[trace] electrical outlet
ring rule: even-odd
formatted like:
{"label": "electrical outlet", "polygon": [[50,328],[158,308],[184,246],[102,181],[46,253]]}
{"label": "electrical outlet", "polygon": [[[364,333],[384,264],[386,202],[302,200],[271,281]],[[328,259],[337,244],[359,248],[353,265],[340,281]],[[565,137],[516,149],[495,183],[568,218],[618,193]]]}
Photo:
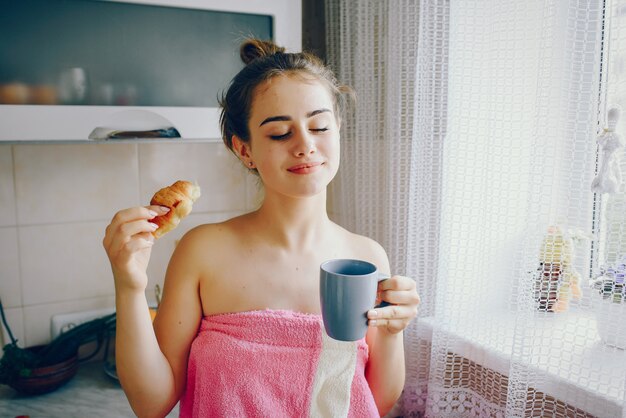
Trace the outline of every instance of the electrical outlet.
{"label": "electrical outlet", "polygon": [[115,312],[115,308],[111,307],[112,308],[106,308],[86,311],[76,312],[53,315],[51,319],[51,338],[53,339],[64,332],[68,331],[74,327],[97,318],[105,316]]}

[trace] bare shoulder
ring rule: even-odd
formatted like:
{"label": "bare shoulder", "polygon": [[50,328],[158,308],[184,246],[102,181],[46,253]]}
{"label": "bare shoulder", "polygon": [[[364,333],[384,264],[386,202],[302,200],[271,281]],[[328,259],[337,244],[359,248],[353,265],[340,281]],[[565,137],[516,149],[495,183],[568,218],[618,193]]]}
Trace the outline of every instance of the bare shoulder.
{"label": "bare shoulder", "polygon": [[387,254],[384,248],[375,240],[366,236],[357,234],[349,231],[342,227],[337,225],[340,234],[344,237],[345,243],[351,252],[353,257],[369,261],[376,265],[381,271],[389,272],[389,263]]}
{"label": "bare shoulder", "polygon": [[218,265],[227,258],[228,254],[236,253],[241,245],[242,240],[241,237],[245,235],[245,219],[247,215],[243,215],[220,222],[200,225],[188,230],[179,241],[174,252],[172,259],[182,259],[186,263],[198,266],[202,269],[208,265],[214,266]]}
{"label": "bare shoulder", "polygon": [[178,245],[184,245],[189,247],[204,246],[214,244],[227,237],[232,233],[232,229],[231,225],[234,219],[230,219],[225,221],[216,223],[204,224],[195,227],[186,232],[180,240]]}

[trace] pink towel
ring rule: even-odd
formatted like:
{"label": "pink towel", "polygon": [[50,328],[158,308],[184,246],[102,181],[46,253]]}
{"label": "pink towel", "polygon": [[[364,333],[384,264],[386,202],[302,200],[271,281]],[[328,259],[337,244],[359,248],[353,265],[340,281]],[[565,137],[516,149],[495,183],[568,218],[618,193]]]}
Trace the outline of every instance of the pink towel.
{"label": "pink towel", "polygon": [[321,316],[278,310],[266,310],[214,315],[203,319],[197,336],[192,344],[189,358],[186,389],[181,399],[180,417],[210,417],[217,416],[240,417],[378,417],[377,409],[364,374],[368,353],[364,340],[356,342],[339,342],[328,337],[324,331]]}

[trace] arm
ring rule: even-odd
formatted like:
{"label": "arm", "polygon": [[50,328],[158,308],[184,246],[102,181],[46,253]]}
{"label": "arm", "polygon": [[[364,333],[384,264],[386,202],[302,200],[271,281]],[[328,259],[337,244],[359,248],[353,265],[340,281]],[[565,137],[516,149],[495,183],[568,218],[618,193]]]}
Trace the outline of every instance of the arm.
{"label": "arm", "polygon": [[186,385],[187,370],[190,347],[197,334],[203,314],[199,290],[200,286],[200,278],[199,267],[207,256],[202,250],[206,248],[206,242],[201,242],[199,235],[195,229],[185,235],[179,242],[168,266],[163,292],[163,296],[154,323],[155,333],[162,352],[168,360],[173,372],[175,391],[173,402],[167,411],[171,409],[180,398]]}
{"label": "arm", "polygon": [[[103,242],[110,260],[115,280],[117,321],[116,340],[116,365],[121,384],[134,411],[139,417],[163,416],[169,412],[179,398],[185,378],[185,365],[182,357],[186,357],[190,343],[196,331],[199,317],[198,313],[195,328],[192,321],[184,322],[183,326],[176,327],[169,333],[167,350],[160,346],[152,324],[145,295],[147,280],[146,270],[154,240],[151,234],[154,230],[149,221],[156,213],[164,214],[156,205],[145,208],[133,208],[118,212],[109,226]],[[176,313],[172,306],[182,299],[189,319],[200,310],[197,295],[192,289],[197,286],[197,279],[189,268],[180,268],[186,265],[184,251],[176,251],[170,263],[165,287],[169,295],[164,292],[163,303],[171,307],[158,312],[159,322],[167,324]]]}
{"label": "arm", "polygon": [[368,382],[380,415],[383,416],[387,414],[399,398],[403,389],[405,380],[405,367],[403,343],[403,337],[402,333],[391,334],[383,330],[372,327],[368,332],[366,338],[370,351],[370,355],[366,370],[366,378]]}
{"label": "arm", "polygon": [[[419,299],[414,280],[400,276],[394,276],[379,284],[380,299],[388,302],[393,305],[382,308],[373,309],[368,312],[369,326],[366,338],[370,353],[366,369],[366,377],[381,416],[387,414],[399,398],[403,389],[405,380],[405,363],[403,337],[403,331],[411,320],[416,316]],[[390,271],[387,256],[383,249],[376,243],[374,261],[380,271],[386,272]]]}

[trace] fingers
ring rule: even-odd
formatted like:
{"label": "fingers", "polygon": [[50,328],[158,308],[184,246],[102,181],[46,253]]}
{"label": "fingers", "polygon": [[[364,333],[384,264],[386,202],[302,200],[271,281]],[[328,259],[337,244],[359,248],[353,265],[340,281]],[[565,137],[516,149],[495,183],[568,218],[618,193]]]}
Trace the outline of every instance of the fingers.
{"label": "fingers", "polygon": [[416,288],[416,284],[414,280],[408,277],[395,275],[388,279],[381,281],[378,288],[382,291],[389,290],[412,290]]}
{"label": "fingers", "polygon": [[393,334],[401,332],[409,325],[410,321],[409,319],[379,319],[375,320],[369,320],[368,325],[372,327],[381,328],[385,329],[389,332]]}
{"label": "fingers", "polygon": [[416,290],[416,284],[414,280],[408,277],[400,276],[394,276],[389,279],[380,282],[378,288],[377,301],[385,301],[392,304],[403,304],[416,305],[421,302]]}
{"label": "fingers", "polygon": [[[141,232],[150,232],[155,230],[156,226],[149,226],[147,221],[156,217],[166,214],[170,208],[153,205],[145,207],[136,207],[122,210],[116,213],[111,222],[107,227],[103,243],[106,248],[110,247],[114,241],[119,240],[126,241],[128,237]],[[136,223],[141,220],[143,223]],[[117,235],[123,235],[121,238]]]}
{"label": "fingers", "polygon": [[381,327],[392,333],[397,333],[403,331],[417,314],[417,306],[401,305],[392,305],[383,308],[379,308],[370,310],[367,315],[368,319],[368,325],[372,327]]}
{"label": "fingers", "polygon": [[136,220],[138,221],[133,221],[122,224],[119,228],[121,235],[126,236],[132,236],[144,232],[154,232],[158,227],[158,225],[154,223],[147,220]]}
{"label": "fingers", "polygon": [[421,301],[419,296],[415,290],[405,291],[387,290],[380,293],[380,299],[387,302],[391,304],[406,305],[418,305]]}
{"label": "fingers", "polygon": [[134,252],[142,250],[151,247],[154,243],[154,236],[150,233],[141,233],[136,235],[129,241],[125,244],[126,248],[129,252]]}
{"label": "fingers", "polygon": [[170,207],[157,205],[150,205],[145,207],[147,209],[157,213],[157,216],[161,216],[164,215],[170,211]]}
{"label": "fingers", "polygon": [[152,234],[158,227],[157,225],[148,221],[154,217],[166,214],[170,209],[166,207],[156,206],[152,205],[147,207],[136,207],[123,210],[116,213],[111,222],[107,227],[103,241],[103,245],[110,259],[113,264],[125,263],[133,253],[143,250],[152,246],[154,242]]}
{"label": "fingers", "polygon": [[117,241],[110,246],[110,256],[112,264],[123,264],[131,258],[133,253],[152,247],[154,243],[154,237],[149,233],[141,233],[123,241]]}
{"label": "fingers", "polygon": [[417,312],[417,306],[405,305],[391,305],[384,307],[380,308],[372,309],[368,311],[367,316],[370,321],[380,321],[397,319],[401,320],[406,319],[411,319],[416,316]]}
{"label": "fingers", "polygon": [[111,237],[108,248],[113,249],[125,249],[131,251],[135,251],[138,249],[145,248],[144,243],[146,241],[150,241],[150,245],[152,245],[153,241],[151,233],[155,231],[159,226],[146,220],[137,220],[119,225],[116,232]]}
{"label": "fingers", "polygon": [[111,224],[122,224],[131,221],[141,219],[151,219],[157,216],[163,215],[167,213],[170,209],[166,207],[154,205],[144,207],[135,207],[122,210],[116,213],[111,222]]}
{"label": "fingers", "polygon": [[389,279],[382,281],[379,285],[379,291],[380,299],[391,304],[390,306],[383,307],[370,310],[367,315],[369,326],[384,327],[390,332],[395,333],[402,331],[417,314],[420,298],[416,290],[416,284],[414,280],[410,278],[402,276],[394,276]]}

